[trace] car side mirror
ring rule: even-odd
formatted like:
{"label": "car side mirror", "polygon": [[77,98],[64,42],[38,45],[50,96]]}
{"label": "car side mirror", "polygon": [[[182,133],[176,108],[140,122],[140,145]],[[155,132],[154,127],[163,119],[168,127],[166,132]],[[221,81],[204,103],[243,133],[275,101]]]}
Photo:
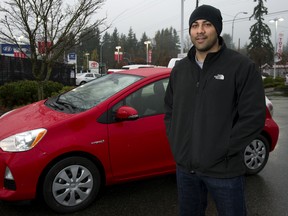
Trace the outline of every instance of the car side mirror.
{"label": "car side mirror", "polygon": [[116,119],[119,120],[123,121],[126,120],[135,120],[139,118],[139,116],[137,110],[132,107],[128,106],[121,106],[121,107],[117,109],[116,114]]}

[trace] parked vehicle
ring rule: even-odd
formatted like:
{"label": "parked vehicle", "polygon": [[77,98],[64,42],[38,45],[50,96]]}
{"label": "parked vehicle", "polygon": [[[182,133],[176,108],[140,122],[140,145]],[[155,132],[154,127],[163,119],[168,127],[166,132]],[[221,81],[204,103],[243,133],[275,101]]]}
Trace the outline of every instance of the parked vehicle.
{"label": "parked vehicle", "polygon": [[93,72],[89,73],[91,72],[87,73],[76,74],[76,85],[82,85],[93,80],[98,78],[101,77],[101,74],[97,73],[91,73]]}
{"label": "parked vehicle", "polygon": [[[43,198],[47,205],[55,211],[62,213],[70,213],[83,209],[93,202],[102,187],[113,184],[162,175],[175,172],[175,165],[166,136],[163,118],[163,100],[171,69],[167,68],[142,68],[142,69],[122,71],[104,76],[56,97],[34,103],[11,111],[0,117],[0,200],[13,201],[34,199],[39,196]],[[248,174],[255,174],[264,168],[270,152],[275,148],[277,142],[279,130],[267,107],[266,123],[260,136],[247,146],[244,156]]]}
{"label": "parked vehicle", "polygon": [[173,68],[182,58],[174,58],[170,59],[170,60],[167,67],[169,68]]}
{"label": "parked vehicle", "polygon": [[146,68],[152,68],[157,67],[155,65],[141,64],[131,64],[133,65],[128,65],[122,66],[122,69],[126,70],[131,69]]}
{"label": "parked vehicle", "polygon": [[153,65],[139,64],[134,64],[132,65],[125,65],[121,67],[123,68],[119,69],[108,69],[107,74],[109,74],[125,70],[135,69],[142,68],[152,68],[157,67]]}
{"label": "parked vehicle", "polygon": [[116,72],[122,71],[125,69],[108,69],[107,72],[107,74],[115,73]]}

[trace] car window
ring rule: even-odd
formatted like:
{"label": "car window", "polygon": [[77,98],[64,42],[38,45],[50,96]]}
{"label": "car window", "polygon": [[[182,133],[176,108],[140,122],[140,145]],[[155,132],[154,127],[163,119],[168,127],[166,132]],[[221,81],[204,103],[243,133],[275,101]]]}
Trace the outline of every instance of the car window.
{"label": "car window", "polygon": [[167,78],[152,83],[140,89],[126,97],[125,99],[121,101],[112,108],[113,113],[114,112],[121,106],[125,105],[130,106],[136,109],[140,118],[143,117],[152,115],[163,114],[164,112],[164,99],[165,93],[168,83],[168,78]]}
{"label": "car window", "polygon": [[89,77],[93,77],[93,74],[88,73],[84,76]]}
{"label": "car window", "polygon": [[68,104],[76,110],[80,111],[84,111],[89,109],[95,106],[125,88],[143,78],[142,77],[133,75],[121,74],[112,74],[103,77],[100,79],[96,79],[89,82],[70,91],[59,96],[57,102],[62,103]]}

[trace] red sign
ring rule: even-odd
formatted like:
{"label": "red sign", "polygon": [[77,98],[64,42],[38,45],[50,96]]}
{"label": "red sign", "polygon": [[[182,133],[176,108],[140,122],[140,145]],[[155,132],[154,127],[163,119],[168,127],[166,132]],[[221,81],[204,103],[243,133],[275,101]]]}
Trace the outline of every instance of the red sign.
{"label": "red sign", "polygon": [[151,63],[152,61],[152,50],[149,50],[148,55],[148,63]]}
{"label": "red sign", "polygon": [[26,55],[23,53],[19,51],[14,51],[14,57],[19,58],[26,58]]}
{"label": "red sign", "polygon": [[51,47],[52,46],[52,42],[46,41],[48,42],[42,41],[38,41],[38,51],[41,55],[42,54],[46,53],[47,50],[46,49]]}
{"label": "red sign", "polygon": [[[118,54],[117,50],[115,53],[114,51],[114,60],[116,61],[122,61],[123,59],[123,53],[122,52],[118,52],[120,53]],[[118,59],[119,56],[119,60]]]}
{"label": "red sign", "polygon": [[98,62],[94,61],[89,61],[89,69],[97,69],[99,65]]}

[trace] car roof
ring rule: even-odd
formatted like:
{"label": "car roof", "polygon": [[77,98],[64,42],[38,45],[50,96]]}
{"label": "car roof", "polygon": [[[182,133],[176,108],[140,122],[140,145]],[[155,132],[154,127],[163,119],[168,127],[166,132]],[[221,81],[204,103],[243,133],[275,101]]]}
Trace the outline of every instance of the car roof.
{"label": "car roof", "polygon": [[78,73],[75,75],[79,76],[83,76],[87,74],[98,74],[94,72],[86,72],[84,73]]}
{"label": "car roof", "polygon": [[159,68],[142,68],[126,70],[120,71],[116,73],[119,74],[128,74],[141,76],[146,77],[151,77],[155,76],[155,77],[163,75],[169,75],[171,72],[171,68],[167,68],[161,67]]}
{"label": "car roof", "polygon": [[155,65],[151,65],[141,64],[134,64],[132,65],[126,65],[121,68],[124,69],[129,69],[144,68],[152,68],[157,67]]}

